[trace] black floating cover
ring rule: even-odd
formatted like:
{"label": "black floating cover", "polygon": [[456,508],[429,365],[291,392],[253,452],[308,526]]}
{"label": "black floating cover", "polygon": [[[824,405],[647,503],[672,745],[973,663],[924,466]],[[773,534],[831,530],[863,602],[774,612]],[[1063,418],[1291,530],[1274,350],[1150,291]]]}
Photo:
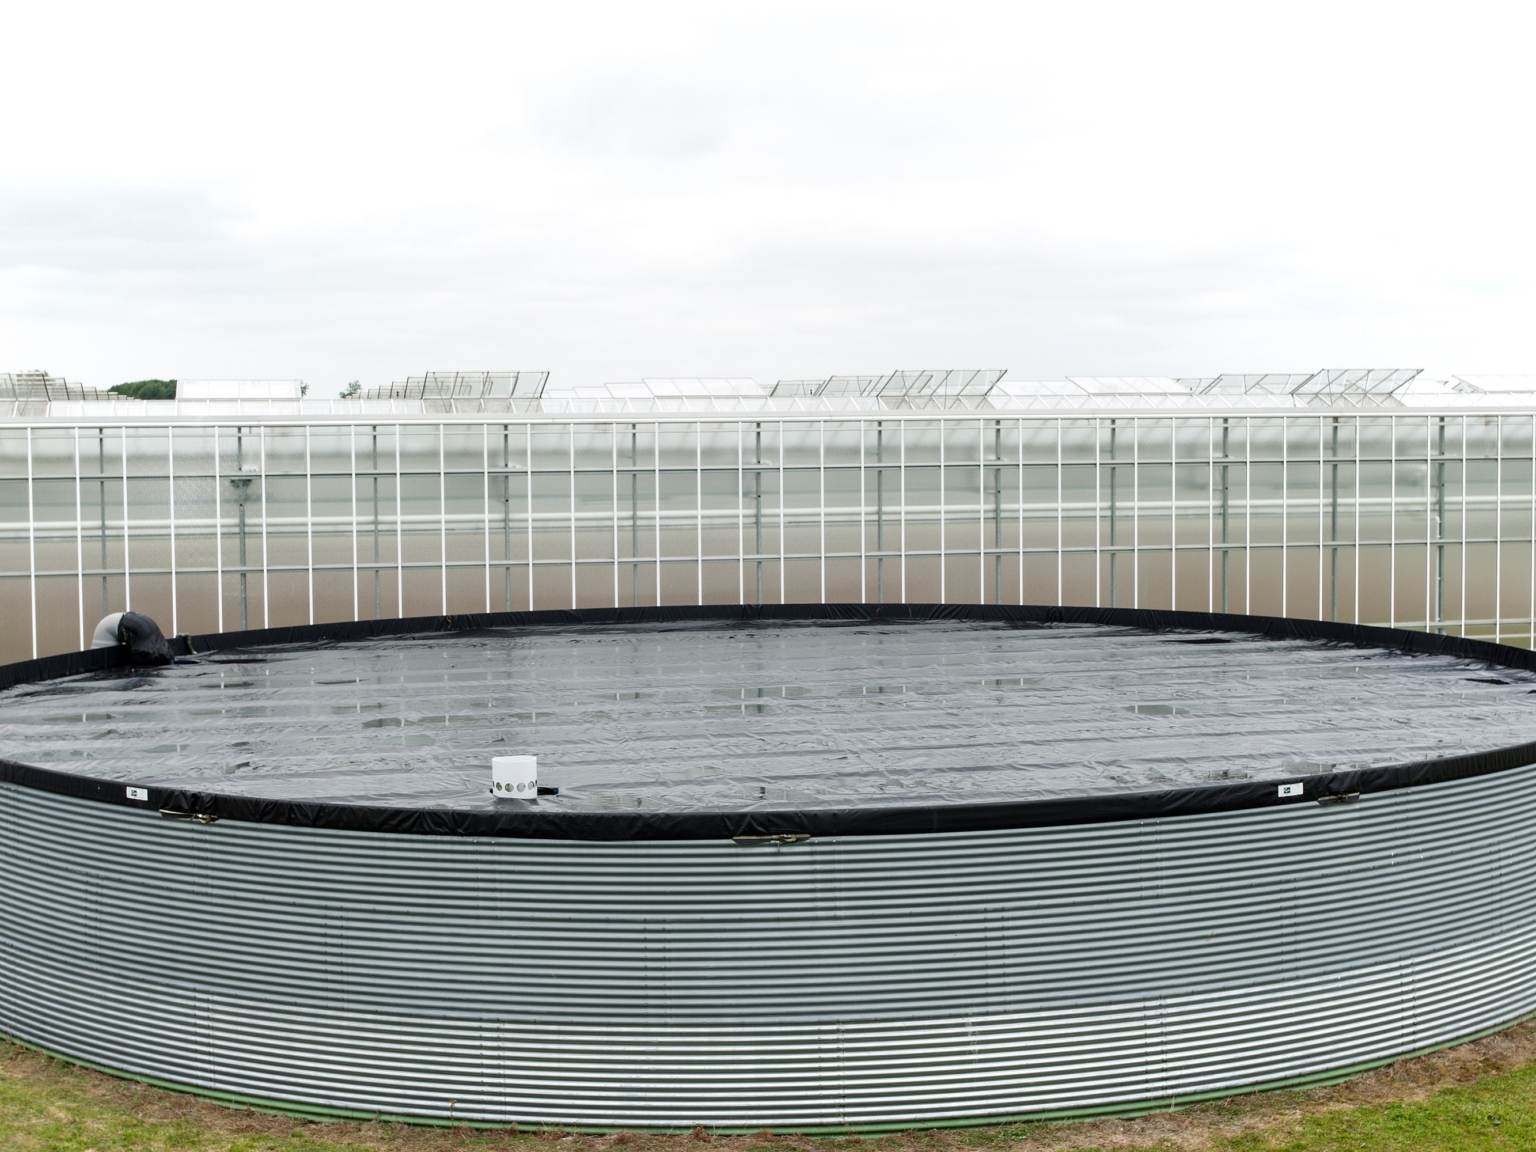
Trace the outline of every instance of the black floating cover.
{"label": "black floating cover", "polygon": [[126,612],[120,618],[118,629],[118,642],[126,648],[129,662],[137,666],[149,666],[171,664],[173,657],[169,644],[154,620],[140,613]]}
{"label": "black floating cover", "polygon": [[[58,678],[16,675],[0,700],[0,781],[172,814],[370,831],[597,840],[916,834],[1095,823],[1337,800],[1536,764],[1536,656],[1458,638],[1298,621],[1048,607],[854,605],[635,610],[635,616],[567,613],[374,622],[193,639],[195,658],[152,669],[125,669],[131,646],[34,662]],[[498,800],[490,790],[490,763],[505,754],[538,757],[539,800]]]}

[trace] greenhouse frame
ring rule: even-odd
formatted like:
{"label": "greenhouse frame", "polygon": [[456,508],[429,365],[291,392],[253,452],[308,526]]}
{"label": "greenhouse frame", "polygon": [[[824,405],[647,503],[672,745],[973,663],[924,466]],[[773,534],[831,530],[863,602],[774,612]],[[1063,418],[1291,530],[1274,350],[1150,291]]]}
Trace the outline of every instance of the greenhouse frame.
{"label": "greenhouse frame", "polygon": [[1305,374],[1011,382],[1000,372],[906,372],[758,385],[749,380],[667,380],[554,390],[543,373],[431,373],[351,400],[261,399],[138,401],[0,376],[0,595],[30,618],[6,636],[3,661],[84,648],[97,620],[113,610],[141,610],[180,633],[430,614],[624,606],[780,603],[995,603],[1186,609],[1374,623],[1536,645],[1536,394],[1532,377],[1462,377],[1430,382],[1412,370],[1339,370]]}

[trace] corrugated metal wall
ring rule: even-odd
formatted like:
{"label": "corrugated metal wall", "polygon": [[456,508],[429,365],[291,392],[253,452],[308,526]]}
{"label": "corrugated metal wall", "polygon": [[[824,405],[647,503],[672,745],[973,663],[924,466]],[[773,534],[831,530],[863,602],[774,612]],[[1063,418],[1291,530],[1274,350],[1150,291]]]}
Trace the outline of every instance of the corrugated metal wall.
{"label": "corrugated metal wall", "polygon": [[951,835],[829,839],[776,848],[711,842],[611,844],[378,835],[223,822],[208,827],[11,786],[0,787],[0,923],[4,1030],[25,1041],[127,1072],[213,1090],[339,1109],[458,1119],[605,1125],[811,1126],[981,1118],[1184,1096],[1323,1072],[1462,1037],[1536,1009],[1536,767],[1359,800],[1118,824]]}

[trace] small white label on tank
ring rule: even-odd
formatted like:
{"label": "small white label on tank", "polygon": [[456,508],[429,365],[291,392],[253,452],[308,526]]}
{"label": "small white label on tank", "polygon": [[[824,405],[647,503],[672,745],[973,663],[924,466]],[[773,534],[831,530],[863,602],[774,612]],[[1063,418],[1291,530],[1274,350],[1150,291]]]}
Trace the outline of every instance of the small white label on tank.
{"label": "small white label on tank", "polygon": [[1278,785],[1278,794],[1280,798],[1298,797],[1304,794],[1304,783],[1286,783]]}
{"label": "small white label on tank", "polygon": [[127,800],[146,801],[149,799],[148,789],[144,788],[129,786],[126,789]]}
{"label": "small white label on tank", "polygon": [[499,798],[536,799],[537,795],[537,758],[533,756],[502,756],[492,758],[492,794]]}

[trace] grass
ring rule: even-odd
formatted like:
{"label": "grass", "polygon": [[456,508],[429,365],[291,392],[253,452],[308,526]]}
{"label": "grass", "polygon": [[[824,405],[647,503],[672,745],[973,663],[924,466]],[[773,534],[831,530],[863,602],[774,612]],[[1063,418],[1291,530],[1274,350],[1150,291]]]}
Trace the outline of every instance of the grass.
{"label": "grass", "polygon": [[1133,1119],[911,1131],[876,1137],[713,1136],[700,1128],[690,1135],[651,1135],[637,1132],[594,1136],[545,1131],[446,1129],[375,1123],[313,1123],[225,1107],[89,1071],[11,1044],[0,1043],[0,1147],[12,1152],[357,1152],[368,1149],[416,1152],[701,1152],[706,1144],[721,1152],[1084,1152],[1088,1150],[1198,1152],[1492,1152],[1536,1149],[1536,1021],[1466,1045],[1390,1066],[1335,1086],[1307,1091],[1259,1094]]}

